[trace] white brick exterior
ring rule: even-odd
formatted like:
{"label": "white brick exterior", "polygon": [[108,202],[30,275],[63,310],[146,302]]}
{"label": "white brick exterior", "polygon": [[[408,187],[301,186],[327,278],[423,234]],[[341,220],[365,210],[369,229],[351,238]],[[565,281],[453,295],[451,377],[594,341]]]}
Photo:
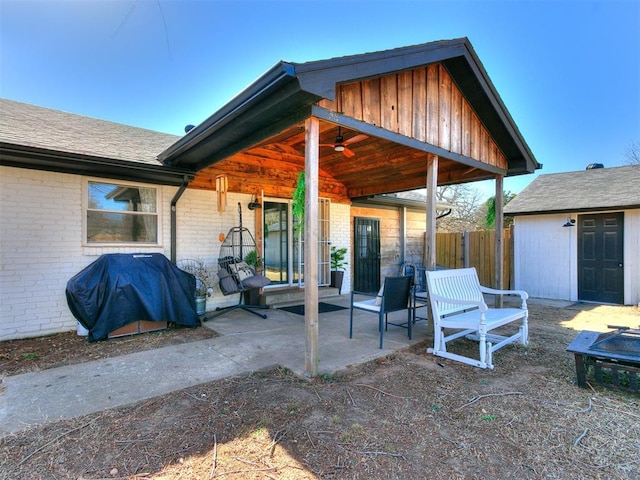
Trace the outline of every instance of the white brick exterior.
{"label": "white brick exterior", "polygon": [[347,247],[345,273],[341,290],[342,294],[350,293],[351,289],[351,267],[352,249],[350,215],[350,205],[344,204],[336,204],[332,203],[330,210],[330,235],[331,245],[340,248]]}
{"label": "white brick exterior", "polygon": [[[65,292],[68,280],[104,253],[159,252],[170,258],[170,206],[178,187],[159,187],[160,245],[152,247],[99,247],[83,245],[83,197],[87,179],[81,176],[1,166],[0,174],[0,341],[46,335],[76,329],[77,324],[68,307]],[[221,244],[219,237],[238,224],[238,201],[243,205],[243,225],[255,233],[255,215],[245,208],[252,197],[242,194],[228,193],[226,213],[219,215],[215,192],[187,188],[177,203],[177,260],[191,258],[203,261],[211,271],[214,282],[214,296],[207,299],[207,311],[237,303],[238,295],[223,296],[217,287],[217,259]],[[330,213],[331,243],[335,246],[348,248],[347,259],[351,259],[350,205],[332,203]],[[342,294],[350,292],[350,260],[346,268]]]}
{"label": "white brick exterior", "polygon": [[[159,187],[161,230],[160,247],[93,247],[83,246],[82,199],[87,180],[80,176],[1,166],[0,171],[0,303],[0,341],[46,335],[76,329],[77,323],[66,303],[65,288],[69,279],[100,256],[107,253],[158,252],[170,257],[170,205],[177,187]],[[187,189],[177,203],[177,258],[195,258],[203,260],[207,265],[215,265],[220,247],[219,233],[225,233],[238,223],[237,203],[247,204],[251,196],[229,193],[227,210],[222,217],[217,212],[215,192]],[[216,296],[208,301],[208,308],[219,305],[236,303],[238,297],[226,298],[216,291]],[[243,220],[247,228],[254,229],[253,215],[247,215]]]}

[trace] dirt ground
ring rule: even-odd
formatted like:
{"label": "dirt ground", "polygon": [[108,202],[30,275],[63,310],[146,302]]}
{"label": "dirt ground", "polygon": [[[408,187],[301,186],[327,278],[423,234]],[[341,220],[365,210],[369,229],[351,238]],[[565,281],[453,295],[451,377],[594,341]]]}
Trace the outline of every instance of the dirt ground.
{"label": "dirt ground", "polygon": [[[586,389],[576,387],[574,357],[565,350],[579,330],[607,330],[607,324],[639,327],[640,308],[578,304],[565,308],[530,306],[530,346],[506,346],[495,355],[496,370],[490,372],[431,356],[425,352],[430,336],[421,344],[385,358],[311,381],[301,379],[282,368],[205,384],[134,404],[71,420],[59,421],[0,439],[0,478],[13,479],[386,479],[640,479],[640,395],[608,389],[595,384]],[[6,375],[116,355],[175,342],[188,342],[212,335],[207,328],[177,329],[89,344],[70,333],[40,339],[0,343],[0,371]],[[462,339],[455,348],[466,350],[475,345]]]}

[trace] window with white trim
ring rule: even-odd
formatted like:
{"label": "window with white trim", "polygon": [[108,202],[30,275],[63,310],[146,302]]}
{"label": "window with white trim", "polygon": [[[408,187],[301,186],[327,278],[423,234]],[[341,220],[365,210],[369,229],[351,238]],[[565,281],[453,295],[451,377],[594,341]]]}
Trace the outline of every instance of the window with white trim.
{"label": "window with white trim", "polygon": [[86,193],[85,212],[85,232],[87,244],[158,244],[158,228],[159,224],[157,203],[158,197],[158,189],[154,187],[143,186],[131,184],[88,181]]}

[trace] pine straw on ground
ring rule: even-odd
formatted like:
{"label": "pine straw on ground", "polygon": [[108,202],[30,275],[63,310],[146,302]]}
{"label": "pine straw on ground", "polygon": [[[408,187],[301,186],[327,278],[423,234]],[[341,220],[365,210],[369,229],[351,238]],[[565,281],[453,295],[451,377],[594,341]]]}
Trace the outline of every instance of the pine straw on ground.
{"label": "pine straw on ground", "polygon": [[[0,440],[1,478],[142,479],[405,479],[409,478],[460,479],[514,478],[519,479],[625,479],[640,478],[640,396],[594,386],[586,390],[576,387],[573,356],[565,351],[578,330],[600,323],[638,325],[640,317],[637,307],[574,306],[567,309],[531,306],[531,343],[529,347],[508,346],[496,353],[496,370],[485,371],[425,354],[428,341],[391,356],[307,382],[280,368],[200,385],[132,405],[27,430]],[[459,349],[473,348],[472,343],[462,339]]]}

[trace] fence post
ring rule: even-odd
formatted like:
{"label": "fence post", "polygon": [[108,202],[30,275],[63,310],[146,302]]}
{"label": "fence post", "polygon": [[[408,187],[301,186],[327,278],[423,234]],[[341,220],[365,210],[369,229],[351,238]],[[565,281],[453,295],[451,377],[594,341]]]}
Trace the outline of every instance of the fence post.
{"label": "fence post", "polygon": [[470,265],[470,232],[462,232],[463,255],[462,261],[463,265],[463,268],[468,268]]}

